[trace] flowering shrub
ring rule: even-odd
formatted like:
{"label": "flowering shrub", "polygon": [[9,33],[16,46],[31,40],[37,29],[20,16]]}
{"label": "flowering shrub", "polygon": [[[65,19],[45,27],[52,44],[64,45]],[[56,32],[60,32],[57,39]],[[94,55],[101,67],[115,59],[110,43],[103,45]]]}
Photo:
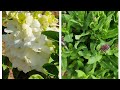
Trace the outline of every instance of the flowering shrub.
{"label": "flowering shrub", "polygon": [[[4,49],[5,51],[3,58],[4,62],[6,61],[5,56],[7,57],[12,65],[10,66],[11,65],[5,65],[5,63],[3,63],[3,71],[4,73],[8,66],[10,68],[12,66],[12,68],[18,68],[14,70],[17,70],[25,73],[24,74],[30,74],[28,75],[30,78],[34,77],[33,73],[31,75],[30,72],[33,72],[39,77],[50,78],[58,78],[58,60],[54,60],[54,59],[58,59],[58,31],[59,33],[58,24],[58,19],[52,12],[48,11],[5,11],[7,12],[3,12],[3,22],[4,30],[3,28],[5,34],[2,35],[4,43],[5,43]],[[52,69],[56,71],[55,72],[53,71],[52,70]],[[39,76],[37,75],[41,75],[43,76]],[[52,73],[52,76],[48,76],[51,75]],[[40,73],[40,74],[37,73],[41,72]],[[19,75],[18,75],[18,76],[22,77]],[[54,68],[49,68],[52,67]],[[3,77],[4,79],[4,74]],[[20,77],[15,77],[18,78]]]}

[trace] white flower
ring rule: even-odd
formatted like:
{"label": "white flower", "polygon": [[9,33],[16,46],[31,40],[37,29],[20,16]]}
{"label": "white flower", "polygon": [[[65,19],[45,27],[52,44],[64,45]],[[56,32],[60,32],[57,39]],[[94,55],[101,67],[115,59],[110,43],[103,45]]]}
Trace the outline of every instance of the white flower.
{"label": "white flower", "polygon": [[26,73],[30,71],[35,69],[35,70],[39,71],[43,71],[43,70],[42,66],[46,63],[48,62],[50,55],[50,51],[49,47],[45,46],[43,46],[41,50],[41,52],[36,52],[30,48],[26,47],[23,48],[23,47],[20,48],[12,47],[8,49],[5,50],[7,50],[6,52],[6,56],[8,56],[13,65],[14,69],[15,68],[17,67],[19,71],[20,70],[21,72],[21,70]]}
{"label": "white flower", "polygon": [[[23,71],[25,73],[26,73],[32,70],[36,70],[41,72],[45,72],[44,71],[42,67],[42,66],[49,61],[50,55],[54,50],[54,47],[51,40],[47,39],[47,36],[41,34],[42,31],[47,31],[47,28],[51,30],[56,31],[58,30],[55,26],[50,28],[48,20],[48,16],[47,16],[40,14],[40,17],[38,18],[42,18],[41,20],[35,19],[32,15],[31,13],[27,12],[20,12],[22,17],[23,17],[22,19],[19,19],[20,18],[16,15],[19,15],[19,13],[9,12],[12,16],[15,15],[14,19],[13,20],[9,20],[7,24],[7,28],[5,30],[6,33],[10,33],[9,34],[3,35],[3,40],[6,44],[6,51],[5,55],[8,57],[14,68],[18,68],[18,70]],[[19,21],[24,19],[23,18],[25,18],[25,21]],[[45,29],[43,25],[45,25],[46,29]]]}
{"label": "white flower", "polygon": [[35,18],[32,22],[30,27],[33,28],[40,28],[40,24],[38,20],[36,19]]}
{"label": "white flower", "polygon": [[31,24],[33,20],[33,17],[29,14],[31,13],[26,13],[26,24],[31,25]]}
{"label": "white flower", "polygon": [[5,29],[6,34],[7,33],[11,33],[14,32],[18,30],[18,22],[16,20],[12,21],[14,20],[10,20],[8,21],[6,27],[7,25],[7,29]]}
{"label": "white flower", "polygon": [[10,12],[11,11],[6,11],[7,16]]}
{"label": "white flower", "polygon": [[49,27],[45,30],[50,31],[54,31],[59,32],[58,28],[56,27]]}

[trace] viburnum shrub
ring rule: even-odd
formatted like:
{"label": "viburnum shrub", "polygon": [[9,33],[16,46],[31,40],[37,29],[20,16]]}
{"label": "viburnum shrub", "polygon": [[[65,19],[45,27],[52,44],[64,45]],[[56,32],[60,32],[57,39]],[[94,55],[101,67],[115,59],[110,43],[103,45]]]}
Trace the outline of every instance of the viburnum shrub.
{"label": "viburnum shrub", "polygon": [[118,77],[118,12],[116,11],[63,11],[62,14],[62,78],[65,79],[90,79],[117,79]]}
{"label": "viburnum shrub", "polygon": [[[59,34],[58,21],[58,17],[54,15],[51,11],[5,11],[7,12],[3,12],[3,30],[4,34],[2,35],[2,39],[5,44],[4,49],[5,51],[3,59],[3,71],[4,73],[7,68],[6,66],[13,68],[17,68],[18,71],[22,71],[23,72],[31,78],[36,76],[40,77],[49,78],[58,78],[58,40]],[[6,61],[5,56],[7,57],[12,65],[5,65],[4,61],[5,62]],[[35,72],[35,76],[32,74],[29,73],[35,70],[34,72]],[[42,73],[42,76],[38,76],[39,75],[38,72]],[[13,70],[13,74],[17,72]],[[20,75],[17,75],[19,76],[15,78],[19,78]],[[36,73],[35,71],[37,71],[37,73]]]}

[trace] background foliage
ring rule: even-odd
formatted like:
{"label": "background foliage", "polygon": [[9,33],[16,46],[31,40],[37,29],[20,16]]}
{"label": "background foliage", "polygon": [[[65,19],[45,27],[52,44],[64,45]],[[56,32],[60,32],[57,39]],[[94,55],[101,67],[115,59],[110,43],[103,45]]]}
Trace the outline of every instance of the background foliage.
{"label": "background foliage", "polygon": [[111,79],[117,79],[118,77],[118,12],[116,11],[63,11],[62,14],[62,60],[62,78],[65,79]]}

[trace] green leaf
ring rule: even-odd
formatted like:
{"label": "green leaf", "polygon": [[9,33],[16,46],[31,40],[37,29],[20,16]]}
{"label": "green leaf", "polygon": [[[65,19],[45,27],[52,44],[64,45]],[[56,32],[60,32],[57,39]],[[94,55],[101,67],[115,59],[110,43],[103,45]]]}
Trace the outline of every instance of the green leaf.
{"label": "green leaf", "polygon": [[44,79],[41,75],[37,74],[33,74],[35,75],[31,75],[28,79]]}
{"label": "green leaf", "polygon": [[68,68],[74,68],[77,64],[76,60],[73,61],[73,62],[69,64]]}
{"label": "green leaf", "polygon": [[77,72],[77,76],[80,78],[82,78],[86,77],[86,74],[81,70],[74,70]]}
{"label": "green leaf", "polygon": [[9,67],[7,65],[2,64],[3,70],[5,70]]}
{"label": "green leaf", "polygon": [[58,71],[57,67],[53,64],[49,63],[45,64],[44,63],[43,68],[45,68],[48,72],[48,73],[52,74],[56,76],[58,76]]}
{"label": "green leaf", "polygon": [[81,60],[77,60],[77,61],[79,68],[83,68],[84,66],[84,65]]}
{"label": "green leaf", "polygon": [[97,54],[97,55],[90,57],[87,64],[92,64],[96,62],[101,60],[102,56],[102,55]]}
{"label": "green leaf", "polygon": [[101,63],[100,63],[102,67],[106,68],[104,69],[109,69],[113,71],[117,72],[118,68],[117,70],[117,66],[116,68],[109,60],[105,61],[101,61]]}
{"label": "green leaf", "polygon": [[102,68],[98,70],[94,73],[96,76],[101,76],[101,78],[106,76],[104,75],[109,72],[109,69],[104,69]]}
{"label": "green leaf", "polygon": [[89,34],[89,32],[85,33],[84,32],[80,35],[75,35],[75,39],[78,40],[83,36],[85,36]]}
{"label": "green leaf", "polygon": [[79,44],[81,45],[77,48],[80,50],[83,50],[87,48],[88,47],[84,44]]}
{"label": "green leaf", "polygon": [[88,59],[92,56],[91,55],[90,51],[86,50],[83,51],[84,56],[82,56],[86,59]]}
{"label": "green leaf", "polygon": [[42,34],[46,35],[48,38],[59,41],[59,32],[53,31],[43,31]]}
{"label": "green leaf", "polygon": [[72,16],[67,14],[62,14],[62,21],[67,22],[72,19]]}
{"label": "green leaf", "polygon": [[65,35],[64,40],[66,42],[73,42],[73,38],[72,40],[73,34],[68,34],[70,35]]}
{"label": "green leaf", "polygon": [[56,53],[52,53],[51,56],[51,57],[54,61],[59,62],[59,57]]}
{"label": "green leaf", "polygon": [[84,55],[83,51],[80,51],[78,52],[79,56],[84,56]]}
{"label": "green leaf", "polygon": [[92,79],[99,79],[97,78],[93,75],[91,75]]}
{"label": "green leaf", "polygon": [[67,69],[67,65],[68,67],[67,62],[67,58],[62,58],[62,70],[64,73]]}
{"label": "green leaf", "polygon": [[117,68],[118,68],[118,58],[113,56],[106,56],[108,57],[110,61],[113,65],[114,66]]}
{"label": "green leaf", "polygon": [[94,63],[92,68],[93,69],[88,72],[89,75],[93,75],[95,71],[96,65],[96,63]]}
{"label": "green leaf", "polygon": [[87,15],[85,22],[84,20],[83,30],[87,30],[89,25],[91,22],[93,18],[92,16],[92,12],[89,12]]}
{"label": "green leaf", "polygon": [[113,38],[113,39],[107,42],[107,44],[111,46],[117,38]]}
{"label": "green leaf", "polygon": [[[7,69],[3,70],[5,71],[2,70],[2,79],[8,79],[9,71],[8,67]],[[3,69],[3,68],[2,67],[2,69]]]}
{"label": "green leaf", "polygon": [[76,14],[75,11],[69,11],[67,12],[71,15],[69,16],[73,16],[73,18]]}
{"label": "green leaf", "polygon": [[106,19],[105,23],[103,27],[106,29],[108,29],[110,27],[110,23],[112,19],[112,15],[113,16],[115,12],[114,11],[110,11],[112,12],[109,12],[109,14],[106,18]]}
{"label": "green leaf", "polygon": [[112,30],[108,30],[105,34],[103,34],[100,36],[104,39],[112,38],[116,36],[118,36],[118,28],[116,28]]}
{"label": "green leaf", "polygon": [[96,52],[95,47],[96,49],[96,43],[91,42],[90,44],[90,48],[92,53],[95,54]]}
{"label": "green leaf", "polygon": [[76,11],[77,17],[78,17],[78,21],[83,25],[84,19],[85,21],[85,16],[86,12],[84,11]]}
{"label": "green leaf", "polygon": [[102,30],[102,28],[105,22],[106,18],[102,18],[99,22],[99,24],[92,30],[99,30],[97,29]]}
{"label": "green leaf", "polygon": [[73,19],[72,19],[68,22],[72,23],[70,24],[74,26],[77,24],[78,26],[82,26],[82,24],[77,21]]}
{"label": "green leaf", "polygon": [[70,59],[76,59],[77,56],[78,58],[78,53],[77,49],[73,49],[70,55],[71,55]]}
{"label": "green leaf", "polygon": [[8,57],[2,55],[2,63],[4,67],[5,70],[5,66],[9,68],[12,68],[12,63],[10,62]]}
{"label": "green leaf", "polygon": [[113,54],[116,55],[114,56],[118,57],[118,52],[117,52]]}

